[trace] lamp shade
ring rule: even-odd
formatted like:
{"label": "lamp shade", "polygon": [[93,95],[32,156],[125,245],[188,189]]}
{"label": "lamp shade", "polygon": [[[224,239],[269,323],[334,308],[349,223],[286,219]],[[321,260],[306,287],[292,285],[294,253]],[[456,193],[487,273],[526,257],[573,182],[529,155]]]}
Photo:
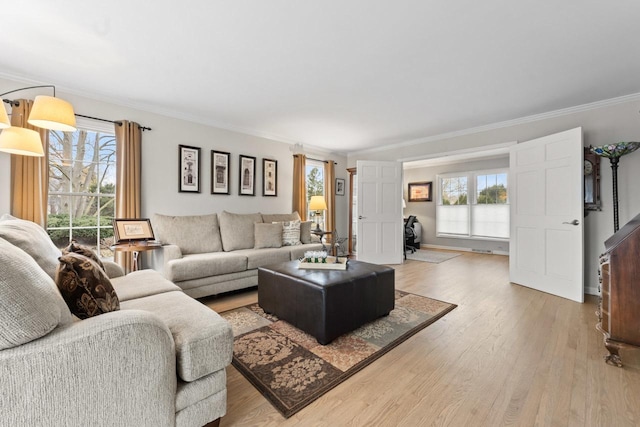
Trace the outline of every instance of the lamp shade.
{"label": "lamp shade", "polygon": [[0,134],[0,151],[18,155],[42,157],[44,154],[42,143],[39,133],[33,130],[27,129],[20,127],[11,127],[3,130]]}
{"label": "lamp shade", "polygon": [[34,126],[46,129],[64,131],[76,131],[76,123],[74,111],[72,105],[68,102],[58,98],[40,95],[36,96],[28,119],[28,123]]}
{"label": "lamp shade", "polygon": [[316,210],[314,211],[323,210],[327,210],[326,200],[325,202],[324,196],[312,196],[309,203],[309,210]]}
{"label": "lamp shade", "polygon": [[[0,109],[0,129],[4,129],[9,127],[11,126],[9,118],[3,104]],[[2,103],[1,99],[0,103]]]}

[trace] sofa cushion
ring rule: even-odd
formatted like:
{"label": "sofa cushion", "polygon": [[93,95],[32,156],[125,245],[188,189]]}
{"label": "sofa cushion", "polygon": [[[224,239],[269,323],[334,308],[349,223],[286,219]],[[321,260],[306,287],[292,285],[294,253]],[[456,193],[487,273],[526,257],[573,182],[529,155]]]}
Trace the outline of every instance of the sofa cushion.
{"label": "sofa cushion", "polygon": [[71,312],[79,318],[84,319],[120,309],[119,299],[105,272],[92,260],[82,255],[75,253],[63,254],[59,259],[60,263],[56,279],[56,283]]}
{"label": "sofa cushion", "polygon": [[286,221],[282,222],[283,231],[282,236],[282,246],[294,246],[300,244],[300,220],[294,221]]}
{"label": "sofa cushion", "polygon": [[262,222],[262,216],[260,213],[248,214],[236,214],[223,211],[219,216],[221,238],[224,251],[231,251],[239,249],[243,249],[254,248],[255,243],[254,234],[254,224],[257,222]]}
{"label": "sofa cushion", "polygon": [[226,252],[213,252],[211,253],[186,255],[182,258],[169,261],[165,266],[165,275],[167,279],[173,282],[177,282],[243,271],[247,269],[247,257],[234,252],[230,253]]}
{"label": "sofa cushion", "polygon": [[255,237],[255,249],[268,248],[278,248],[282,246],[282,242],[283,228],[281,223],[254,223]]}
{"label": "sofa cushion", "polygon": [[313,221],[301,221],[300,224],[300,241],[302,244],[306,244],[311,243],[311,230],[313,225]]}
{"label": "sofa cushion", "polygon": [[284,247],[280,248],[252,249],[240,250],[236,252],[247,257],[247,270],[256,269],[262,266],[272,264],[289,261],[291,260],[289,247]]}
{"label": "sofa cushion", "polygon": [[53,280],[41,269],[33,258],[24,251],[0,237],[0,350],[14,347],[31,341],[44,336],[60,324],[66,324],[72,322],[72,316],[63,299],[60,295]]}
{"label": "sofa cushion", "polygon": [[262,214],[262,221],[266,223],[280,222],[289,221],[301,220],[301,219],[297,211],[289,214]]}
{"label": "sofa cushion", "polygon": [[179,216],[171,216],[159,214],[154,214],[152,218],[152,223],[155,230],[156,237],[159,242],[163,244],[173,244],[179,247],[183,255],[192,254],[214,252],[218,252],[222,251],[222,245],[218,215],[214,213],[209,215]]}
{"label": "sofa cushion", "polygon": [[0,236],[9,242],[23,250],[32,257],[42,269],[54,280],[58,262],[58,258],[62,252],[55,246],[46,232],[43,228],[33,222],[12,217],[11,215],[5,214],[0,219]]}
{"label": "sofa cushion", "polygon": [[109,278],[120,301],[121,302],[128,300],[166,292],[179,291],[182,289],[165,278],[162,274],[154,270],[148,269],[131,272],[126,275],[115,278]]}
{"label": "sofa cushion", "polygon": [[204,305],[181,292],[168,292],[160,294],[126,301],[122,303],[122,310],[136,309],[148,311],[158,316],[169,329],[174,339],[176,350],[177,373],[182,380],[190,382],[224,368],[231,363],[233,344],[233,337],[231,327],[226,320]]}
{"label": "sofa cushion", "polygon": [[94,261],[102,270],[106,272],[105,266],[104,265],[96,253],[89,247],[85,245],[80,244],[72,240],[68,246],[62,249],[62,254],[75,253],[82,255]]}

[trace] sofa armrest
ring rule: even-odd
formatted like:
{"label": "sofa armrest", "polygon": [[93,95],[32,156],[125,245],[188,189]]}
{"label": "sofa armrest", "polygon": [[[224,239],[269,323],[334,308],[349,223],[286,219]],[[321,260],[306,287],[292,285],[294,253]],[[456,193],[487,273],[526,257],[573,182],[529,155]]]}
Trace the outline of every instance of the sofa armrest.
{"label": "sofa armrest", "polygon": [[169,269],[167,269],[167,264],[173,260],[182,258],[182,253],[180,247],[176,245],[170,244],[163,244],[161,248],[157,250],[151,251],[150,262],[150,267],[155,270],[161,272],[167,279],[172,280],[166,275],[169,273]]}
{"label": "sofa armrest", "polygon": [[155,315],[138,310],[121,310],[59,327],[44,337],[20,346],[0,351],[0,407],[2,411],[2,423],[7,425],[86,426],[141,425],[167,426],[175,424],[175,395],[177,385],[174,344],[170,331]]}
{"label": "sofa armrest", "polygon": [[106,260],[102,260],[102,262],[105,268],[107,276],[111,279],[123,276],[125,275],[125,272],[123,268],[118,264],[112,261]]}

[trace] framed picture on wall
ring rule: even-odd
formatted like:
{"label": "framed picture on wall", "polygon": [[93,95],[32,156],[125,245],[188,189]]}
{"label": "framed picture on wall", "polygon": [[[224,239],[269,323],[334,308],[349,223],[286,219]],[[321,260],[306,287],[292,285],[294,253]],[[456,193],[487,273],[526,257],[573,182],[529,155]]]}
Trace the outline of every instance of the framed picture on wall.
{"label": "framed picture on wall", "polygon": [[179,192],[187,192],[200,193],[200,148],[182,145],[179,145]]}
{"label": "framed picture on wall", "polygon": [[341,178],[336,178],[335,183],[335,194],[337,195],[344,196],[345,192],[345,180]]}
{"label": "framed picture on wall", "polygon": [[263,196],[277,196],[277,161],[269,159],[263,159]]}
{"label": "framed picture on wall", "polygon": [[229,178],[230,170],[230,153],[212,150],[211,153],[211,194],[221,194],[230,195],[230,190]]}
{"label": "framed picture on wall", "polygon": [[256,158],[251,156],[239,155],[239,195],[246,195],[255,196],[255,184],[256,162]]}
{"label": "framed picture on wall", "polygon": [[432,201],[432,182],[416,182],[408,184],[408,196],[409,202],[413,202]]}

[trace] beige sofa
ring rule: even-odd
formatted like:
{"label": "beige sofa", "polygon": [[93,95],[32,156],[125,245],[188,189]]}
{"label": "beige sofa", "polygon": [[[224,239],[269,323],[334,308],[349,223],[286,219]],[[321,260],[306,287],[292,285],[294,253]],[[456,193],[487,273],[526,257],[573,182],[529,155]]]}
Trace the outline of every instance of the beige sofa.
{"label": "beige sofa", "polygon": [[120,309],[81,320],[73,316],[53,281],[61,253],[42,228],[31,222],[4,216],[0,219],[0,379],[0,426],[192,426],[215,425],[226,412],[226,367],[231,363],[233,342],[231,327],[221,316],[184,293],[155,270],[143,270],[124,275],[119,265],[104,261],[107,273],[120,301]]}
{"label": "beige sofa", "polygon": [[[298,213],[286,214],[263,214],[259,213],[241,214],[224,212],[217,214],[186,216],[173,216],[154,214],[151,220],[156,238],[162,245],[161,250],[152,251],[151,267],[162,272],[166,278],[176,284],[188,295],[195,298],[224,293],[257,285],[259,267],[271,264],[298,259],[308,250],[322,250],[323,244],[311,240],[317,237],[311,234],[312,223],[308,221],[300,222],[300,234],[298,244],[284,245],[282,223],[300,221]],[[276,234],[280,223],[280,235]]]}

